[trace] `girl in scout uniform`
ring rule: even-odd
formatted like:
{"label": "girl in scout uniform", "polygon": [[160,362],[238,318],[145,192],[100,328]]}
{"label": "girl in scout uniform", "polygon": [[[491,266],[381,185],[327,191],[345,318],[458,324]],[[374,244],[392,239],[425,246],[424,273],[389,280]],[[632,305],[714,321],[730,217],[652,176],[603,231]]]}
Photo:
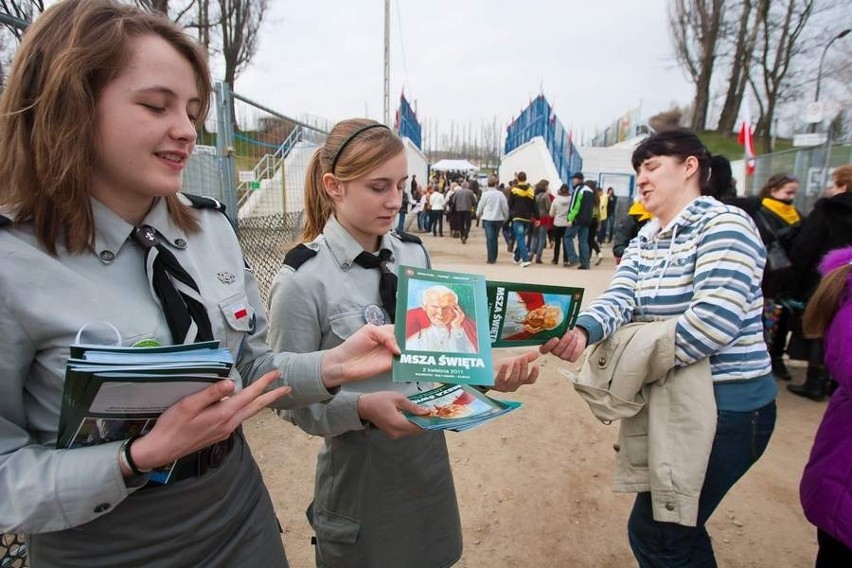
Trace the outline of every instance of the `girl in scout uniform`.
{"label": "girl in scout uniform", "polygon": [[[291,420],[308,433],[326,438],[318,459],[314,500],[307,513],[316,534],[317,566],[405,566],[409,568],[448,566],[458,561],[463,547],[459,515],[444,435],[440,432],[425,432],[407,420],[400,411],[425,413],[405,397],[432,385],[392,382],[391,372],[383,372],[362,383],[343,387],[333,400],[287,413]],[[388,291],[389,281],[395,279],[396,265],[430,267],[429,255],[417,237],[391,231],[407,178],[407,162],[402,141],[388,128],[371,120],[355,119],[338,123],[311,159],[306,177],[305,201],[307,218],[303,244],[290,251],[272,289],[270,303],[270,339],[274,350],[305,352],[334,347],[363,328],[367,322],[388,323],[393,320],[394,294]],[[529,366],[536,352],[498,363],[497,388],[508,392],[535,380],[539,368]]]}
{"label": "girl in scout uniform", "polygon": [[[197,45],[167,19],[106,0],[65,0],[48,9],[25,34],[0,103],[0,267],[0,509],[0,532],[28,533],[30,566],[287,566],[271,500],[238,426],[267,405],[289,408],[329,399],[340,384],[390,369],[395,344],[390,330],[369,326],[335,349],[322,353],[273,355],[265,342],[267,322],[253,275],[245,268],[237,239],[216,201],[179,195],[183,169],[196,144],[196,125],[204,122],[211,88],[206,58]],[[82,328],[91,344],[99,327],[115,329],[124,345],[185,343],[216,338],[235,355],[233,381],[223,380],[169,408],[146,435],[72,450],[55,448],[68,348]],[[148,471],[180,459],[168,485],[151,485]]]}

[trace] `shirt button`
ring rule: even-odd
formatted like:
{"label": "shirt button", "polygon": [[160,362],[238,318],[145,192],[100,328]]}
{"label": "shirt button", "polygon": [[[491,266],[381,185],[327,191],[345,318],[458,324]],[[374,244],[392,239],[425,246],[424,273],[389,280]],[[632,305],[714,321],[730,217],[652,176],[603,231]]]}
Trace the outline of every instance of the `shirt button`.
{"label": "shirt button", "polygon": [[115,255],[112,251],[108,250],[103,250],[105,251],[100,252],[99,256],[102,261],[106,263],[110,263],[111,262],[115,259]]}
{"label": "shirt button", "polygon": [[667,502],[665,505],[666,510],[670,511],[674,511],[675,507],[675,505],[671,502]]}
{"label": "shirt button", "polygon": [[94,509],[95,514],[96,513],[103,513],[111,509],[111,505],[108,503],[104,503],[97,505]]}
{"label": "shirt button", "polygon": [[606,365],[607,361],[606,357],[600,357],[598,361],[598,365],[602,367]]}
{"label": "shirt button", "polygon": [[349,270],[350,266],[350,264],[348,263],[343,263],[342,265],[342,269],[345,270]]}
{"label": "shirt button", "polygon": [[621,451],[620,450],[620,445],[616,443],[616,444],[613,445],[613,449],[617,452]]}
{"label": "shirt button", "polygon": [[185,239],[179,238],[174,241],[175,246],[181,249],[183,249],[187,247],[187,243]]}

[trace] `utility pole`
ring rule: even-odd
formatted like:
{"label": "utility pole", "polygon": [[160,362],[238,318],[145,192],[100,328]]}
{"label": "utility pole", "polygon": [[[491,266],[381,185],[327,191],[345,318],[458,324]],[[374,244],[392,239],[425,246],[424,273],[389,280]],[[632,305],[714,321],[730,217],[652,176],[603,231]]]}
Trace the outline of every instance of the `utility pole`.
{"label": "utility pole", "polygon": [[390,52],[389,48],[390,36],[390,0],[385,0],[384,5],[384,94],[384,124],[390,127],[390,100],[389,96],[390,82],[390,73],[389,69],[390,65]]}

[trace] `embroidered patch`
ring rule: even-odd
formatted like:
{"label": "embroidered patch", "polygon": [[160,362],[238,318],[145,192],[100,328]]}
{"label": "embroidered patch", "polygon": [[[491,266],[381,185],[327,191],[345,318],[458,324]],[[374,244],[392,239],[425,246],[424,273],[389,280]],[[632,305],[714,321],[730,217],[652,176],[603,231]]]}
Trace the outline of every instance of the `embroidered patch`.
{"label": "embroidered patch", "polygon": [[236,280],[236,276],[232,273],[228,272],[217,272],[217,278],[222,284],[229,285],[233,284]]}

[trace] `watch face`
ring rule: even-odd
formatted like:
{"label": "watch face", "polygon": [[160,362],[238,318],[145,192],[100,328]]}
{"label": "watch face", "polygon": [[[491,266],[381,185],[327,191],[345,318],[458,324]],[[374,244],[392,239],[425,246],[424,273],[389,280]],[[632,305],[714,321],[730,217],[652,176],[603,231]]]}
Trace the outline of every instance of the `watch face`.
{"label": "watch face", "polygon": [[384,325],[387,322],[383,311],[381,307],[374,304],[372,304],[365,307],[364,312],[364,317],[366,322],[378,326]]}

